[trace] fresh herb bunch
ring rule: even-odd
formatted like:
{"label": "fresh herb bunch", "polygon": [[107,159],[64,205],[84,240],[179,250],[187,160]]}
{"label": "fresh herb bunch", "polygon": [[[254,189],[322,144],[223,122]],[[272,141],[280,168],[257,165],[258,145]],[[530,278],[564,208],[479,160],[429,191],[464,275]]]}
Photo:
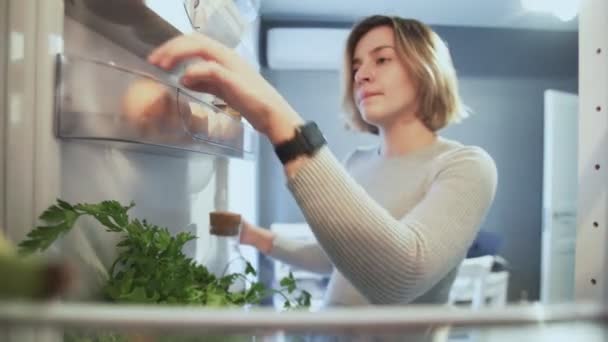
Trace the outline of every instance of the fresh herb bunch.
{"label": "fresh herb bunch", "polygon": [[56,204],[49,207],[39,218],[45,224],[35,228],[19,246],[21,254],[29,254],[45,250],[61,236],[71,230],[79,217],[88,215],[93,217],[103,225],[108,232],[123,233],[123,238],[117,245],[121,253],[110,268],[108,281],[104,288],[104,293],[109,300],[118,302],[135,303],[185,304],[215,306],[240,306],[248,304],[259,304],[264,297],[277,293],[285,299],[284,308],[308,307],[310,303],[310,294],[303,290],[293,301],[287,296],[296,290],[296,283],[291,273],[280,281],[281,290],[268,289],[260,282],[252,282],[248,289],[238,292],[227,291],[232,283],[239,278],[249,279],[249,275],[256,275],[255,269],[248,263],[244,274],[229,274],[222,277],[217,277],[183,253],[182,249],[187,242],[196,239],[190,232],[182,232],[173,237],[166,228],[150,224],[144,220],[130,219],[127,212],[135,205],[122,206],[118,201],[104,201],[97,204],[72,204],[58,199]]}

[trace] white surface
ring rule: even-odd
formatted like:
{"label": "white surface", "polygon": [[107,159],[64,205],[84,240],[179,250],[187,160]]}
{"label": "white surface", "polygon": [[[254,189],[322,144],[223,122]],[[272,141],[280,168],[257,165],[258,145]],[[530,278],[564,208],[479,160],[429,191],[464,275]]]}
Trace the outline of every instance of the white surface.
{"label": "white surface", "polygon": [[[524,11],[519,0],[462,0],[458,1],[440,0],[411,0],[407,1],[381,0],[372,1],[366,0],[311,0],[303,1],[263,0],[261,10],[262,17],[284,21],[293,20],[330,21],[346,22],[355,20],[365,16],[378,13],[404,16],[418,19],[429,24],[457,26],[493,27],[516,28],[530,28],[560,30],[576,30],[576,20],[565,22],[549,14]],[[553,7],[563,7],[573,0],[552,0]]]}
{"label": "white surface", "polygon": [[449,303],[454,304],[460,302],[469,302],[472,309],[479,309],[488,305],[496,307],[505,306],[508,287],[509,273],[505,271],[497,272],[491,272],[494,261],[494,256],[489,255],[480,257],[465,259],[459,267],[458,273],[449,295]]}
{"label": "white surface", "polygon": [[541,274],[541,301],[546,304],[572,301],[574,292],[574,271],[576,235],[577,159],[578,127],[578,95],[552,90],[546,90],[544,96],[544,155],[543,178],[543,212]]}
{"label": "white surface", "polygon": [[496,306],[502,306],[507,305],[508,286],[510,277],[510,273],[507,271],[502,271],[500,272],[492,272],[487,279],[487,284],[486,293],[489,298],[491,298],[491,305]]}
{"label": "white surface", "polygon": [[563,21],[569,21],[575,18],[578,14],[578,9],[580,8],[580,4],[581,0],[558,1],[552,0],[521,0],[521,4],[523,9],[530,11],[542,13],[548,13],[558,18]]}
{"label": "white surface", "polygon": [[[575,285],[575,299],[580,300],[592,300],[605,303],[608,299],[608,230],[608,80],[608,0],[585,0],[581,12],[581,22],[579,34],[579,90],[580,98],[579,113],[579,155],[578,164],[579,170],[578,211],[579,215],[577,232]],[[601,106],[601,112],[596,111],[596,106]],[[600,170],[594,169],[596,164],[600,165]],[[592,222],[597,222],[599,226],[595,228]],[[596,279],[595,286],[590,280]],[[601,53],[595,52],[601,47]]]}
{"label": "white surface", "polygon": [[[257,160],[230,159],[228,162],[228,187],[227,192],[228,210],[240,214],[242,218],[255,224],[258,224],[257,187]],[[240,250],[242,254],[255,269],[259,271],[258,252],[254,247],[241,245]]]}
{"label": "white surface", "polygon": [[[51,84],[48,79],[42,80],[37,78],[37,73],[45,75],[43,67],[48,65],[48,56],[46,52],[40,54],[37,46],[39,30],[43,33],[57,29],[56,27],[37,26],[37,6],[45,7],[47,2],[40,6],[36,0],[9,1],[6,17],[10,40],[3,42],[9,57],[6,75],[6,120],[3,135],[5,154],[5,192],[3,199],[6,212],[4,225],[9,239],[20,240],[25,236],[25,227],[33,227],[35,220],[36,200],[41,201],[36,192],[43,188],[56,190],[58,185],[56,168],[47,168],[48,174],[46,182],[40,185],[41,189],[35,189],[35,165],[43,166],[35,161],[36,125],[43,125],[48,121],[36,122],[35,117],[39,116],[42,118],[51,117],[52,109],[48,106],[38,106],[39,101],[35,102],[37,83],[47,82],[47,86]],[[38,100],[48,104],[51,100],[51,88],[38,96]],[[46,143],[50,132],[38,138]],[[60,1],[49,1],[48,3],[57,3]]]}
{"label": "white surface", "polygon": [[[239,37],[233,37],[232,39],[240,40],[239,44],[234,48],[239,54],[253,65],[259,71],[258,50],[258,42],[260,23],[260,19],[257,12],[259,9],[259,0],[244,0],[242,3],[243,8],[239,7],[242,18],[246,23],[243,28],[243,32],[240,33]],[[148,7],[184,34],[188,34],[195,31],[191,24],[183,1],[151,0],[144,1]],[[220,5],[222,6],[231,1],[216,1],[211,7]],[[188,9],[192,7],[193,2],[186,0]],[[244,12],[245,9],[249,9],[249,12]],[[200,6],[201,9],[206,6]]]}
{"label": "white surface", "polygon": [[[244,16],[243,9],[248,8],[255,16],[255,10],[248,0],[244,0],[240,1],[244,8],[239,8],[234,0],[208,0],[204,1],[194,0],[186,0],[184,3],[193,26],[195,30],[211,37],[219,41],[232,48],[237,46],[251,19]],[[173,2],[174,6],[178,4]]]}
{"label": "white surface", "polygon": [[[345,29],[297,28],[273,28],[267,31],[267,61],[269,69],[284,70],[339,70],[342,64],[343,46],[349,31]],[[294,44],[291,42],[300,42],[300,44]]]}
{"label": "white surface", "polygon": [[484,305],[485,301],[485,292],[484,292],[486,280],[491,270],[494,259],[491,255],[481,257],[465,259],[458,268],[458,273],[450,291],[449,300],[450,305],[460,301],[470,301],[472,309],[479,309]]}
{"label": "white surface", "polygon": [[153,0],[145,0],[146,5],[164,19],[180,31],[184,33],[190,33],[194,31],[188,17],[187,13],[181,1]]}
{"label": "white surface", "polygon": [[246,220],[258,225],[257,208],[257,160],[230,159],[228,162],[228,193],[227,197],[228,203],[228,210],[238,213]]}

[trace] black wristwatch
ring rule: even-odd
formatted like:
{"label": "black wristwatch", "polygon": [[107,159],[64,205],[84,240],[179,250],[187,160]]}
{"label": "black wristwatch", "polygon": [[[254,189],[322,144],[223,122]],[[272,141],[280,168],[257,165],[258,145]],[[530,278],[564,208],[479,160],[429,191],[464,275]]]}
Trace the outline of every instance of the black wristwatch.
{"label": "black wristwatch", "polygon": [[310,121],[296,128],[295,136],[290,140],[282,143],[275,146],[275,152],[283,164],[284,164],[302,155],[313,156],[320,148],[326,144],[326,140],[315,122]]}

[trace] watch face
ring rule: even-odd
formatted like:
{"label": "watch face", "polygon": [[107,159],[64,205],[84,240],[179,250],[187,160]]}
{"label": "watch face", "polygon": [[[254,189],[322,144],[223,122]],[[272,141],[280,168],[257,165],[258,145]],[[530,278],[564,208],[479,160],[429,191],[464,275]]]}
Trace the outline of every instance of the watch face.
{"label": "watch face", "polygon": [[295,130],[296,134],[293,139],[290,140],[275,147],[276,152],[283,164],[302,155],[312,155],[327,143],[324,137],[318,127],[314,122],[309,122]]}

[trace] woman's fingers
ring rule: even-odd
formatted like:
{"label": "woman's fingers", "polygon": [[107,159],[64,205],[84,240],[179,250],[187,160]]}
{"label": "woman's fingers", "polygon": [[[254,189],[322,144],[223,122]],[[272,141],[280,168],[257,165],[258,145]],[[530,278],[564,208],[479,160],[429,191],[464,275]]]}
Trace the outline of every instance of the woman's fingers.
{"label": "woman's fingers", "polygon": [[210,61],[202,61],[190,65],[186,68],[180,82],[186,87],[196,91],[207,92],[222,97],[224,94],[223,88],[230,82],[231,72],[216,62]]}
{"label": "woman's fingers", "polygon": [[160,46],[149,55],[148,61],[153,64],[167,70],[171,69],[180,62],[186,59],[197,57],[208,59],[212,59],[205,51],[205,47],[201,43],[189,36],[181,36],[172,39]]}
{"label": "woman's fingers", "polygon": [[203,35],[197,34],[191,34],[172,39],[159,47],[149,55],[149,62],[165,69],[170,69],[189,58],[197,57],[203,59],[194,61],[188,64],[180,81],[184,86],[195,91],[209,93],[217,96],[224,100],[228,105],[245,116],[251,125],[257,130],[264,134],[269,134],[275,124],[272,120],[276,118],[293,121],[299,117],[277,91],[254,69],[232,50],[218,42]]}
{"label": "woman's fingers", "polygon": [[176,37],[168,41],[157,48],[149,55],[148,60],[150,63],[165,69],[171,69],[176,65],[184,60],[195,57],[198,57],[224,65],[228,64],[230,59],[229,52],[222,44],[200,34],[191,34]]}
{"label": "woman's fingers", "polygon": [[217,63],[212,61],[202,61],[189,65],[184,72],[182,79],[182,83],[186,86],[191,85],[199,81],[205,81],[222,82],[227,76],[227,70],[221,66]]}

